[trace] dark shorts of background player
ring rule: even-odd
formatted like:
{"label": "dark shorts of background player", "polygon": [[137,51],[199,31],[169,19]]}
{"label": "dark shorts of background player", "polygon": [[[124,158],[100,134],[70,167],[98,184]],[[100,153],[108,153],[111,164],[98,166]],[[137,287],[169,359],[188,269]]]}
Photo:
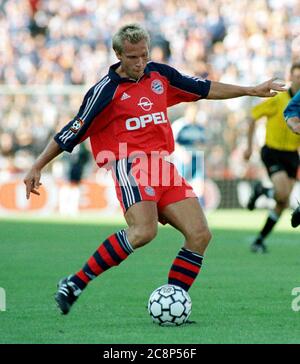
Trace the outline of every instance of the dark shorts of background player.
{"label": "dark shorts of background player", "polygon": [[299,165],[299,155],[297,151],[282,151],[275,149],[269,147],[265,145],[261,150],[261,157],[270,177],[274,174],[280,171],[285,171],[290,178],[296,179]]}

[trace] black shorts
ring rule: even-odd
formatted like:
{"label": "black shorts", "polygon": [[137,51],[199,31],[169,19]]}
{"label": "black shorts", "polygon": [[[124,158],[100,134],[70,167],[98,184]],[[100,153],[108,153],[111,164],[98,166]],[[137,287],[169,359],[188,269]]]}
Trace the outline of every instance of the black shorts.
{"label": "black shorts", "polygon": [[299,155],[297,151],[282,151],[275,149],[270,148],[265,145],[261,150],[261,157],[270,177],[275,173],[281,171],[286,171],[286,172],[290,178],[296,179],[299,162]]}

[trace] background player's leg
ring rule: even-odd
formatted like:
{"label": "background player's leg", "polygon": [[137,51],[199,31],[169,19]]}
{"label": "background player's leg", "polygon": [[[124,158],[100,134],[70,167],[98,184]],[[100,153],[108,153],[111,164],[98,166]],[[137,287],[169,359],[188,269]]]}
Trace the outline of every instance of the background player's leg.
{"label": "background player's leg", "polygon": [[274,198],[276,202],[276,205],[274,211],[280,215],[286,207],[288,207],[289,202],[289,198],[292,191],[295,183],[297,181],[294,179],[289,177],[285,171],[281,171],[277,173],[276,173],[271,176],[271,178],[274,188]]}
{"label": "background player's leg", "polygon": [[211,238],[211,234],[209,230],[205,216],[199,203],[197,198],[189,198],[184,200],[168,205],[163,209],[162,214],[167,220],[167,221],[184,235],[185,239],[184,245],[180,250],[174,261],[169,273],[168,283],[180,286],[187,291],[192,285],[200,270],[202,265],[203,255]]}
{"label": "background player's leg", "polygon": [[260,250],[265,251],[264,239],[269,235],[278,221],[284,209],[288,206],[290,194],[295,184],[295,180],[290,178],[285,171],[280,171],[273,174],[271,178],[273,184],[274,194],[274,198],[276,202],[276,205],[274,209],[270,211],[267,219],[262,229],[254,242],[251,247],[252,252],[256,252]]}
{"label": "background player's leg", "polygon": [[155,237],[157,230],[157,224],[158,220],[156,202],[150,201],[143,201],[135,204],[129,208],[125,215],[125,218],[129,227],[113,234],[105,240],[88,260],[82,269],[75,274],[67,278],[62,279],[59,284],[59,288],[55,297],[59,307],[64,314],[68,313],[72,305],[82,291],[88,284],[92,280],[110,268],[118,265],[130,255],[135,249],[144,245],[150,241]]}
{"label": "background player's leg", "polygon": [[299,205],[293,212],[291,218],[291,226],[295,228],[299,226],[300,224],[300,203]]}

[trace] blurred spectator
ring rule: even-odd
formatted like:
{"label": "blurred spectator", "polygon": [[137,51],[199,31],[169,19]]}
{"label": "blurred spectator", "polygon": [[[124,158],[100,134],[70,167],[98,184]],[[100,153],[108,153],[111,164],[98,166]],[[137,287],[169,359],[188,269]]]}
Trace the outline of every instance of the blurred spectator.
{"label": "blurred spectator", "polygon": [[170,42],[164,38],[161,34],[157,34],[152,36],[151,37],[151,59],[155,62],[164,63],[168,63],[171,55],[170,44]]}
{"label": "blurred spectator", "polygon": [[198,117],[198,105],[195,103],[190,103],[186,107],[184,116],[174,121],[172,125],[173,132],[176,146],[174,154],[174,162],[182,176],[188,180],[195,178],[204,179],[204,173],[203,167],[204,163],[204,152],[207,139],[205,129]]}

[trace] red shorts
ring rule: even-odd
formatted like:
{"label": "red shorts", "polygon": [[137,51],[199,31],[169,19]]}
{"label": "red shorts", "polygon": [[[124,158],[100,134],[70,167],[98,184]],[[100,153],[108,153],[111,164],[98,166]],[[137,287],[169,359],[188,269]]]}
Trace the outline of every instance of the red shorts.
{"label": "red shorts", "polygon": [[[197,197],[192,188],[178,172],[175,166],[162,158],[152,158],[148,157],[136,157],[133,159],[126,158],[116,161],[114,165],[111,169],[113,178],[115,183],[116,194],[124,213],[134,204],[141,201],[155,201],[157,204],[158,213],[161,213],[165,206],[192,197]],[[161,218],[160,222],[165,223]]]}

